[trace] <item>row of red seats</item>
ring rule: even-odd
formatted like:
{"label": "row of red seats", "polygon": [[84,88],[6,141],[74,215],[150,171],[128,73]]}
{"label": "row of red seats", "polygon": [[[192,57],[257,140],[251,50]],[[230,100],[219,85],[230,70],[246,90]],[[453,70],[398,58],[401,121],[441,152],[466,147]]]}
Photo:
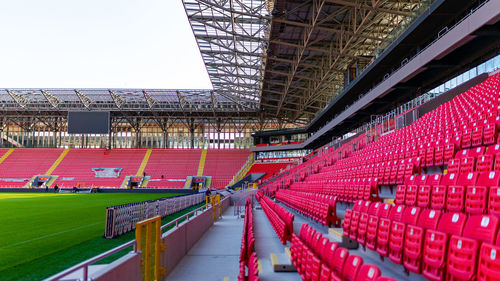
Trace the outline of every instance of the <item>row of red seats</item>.
{"label": "row of red seats", "polygon": [[268,197],[263,194],[263,191],[259,191],[256,193],[256,197],[260,204],[264,212],[268,218],[273,228],[274,229],[283,245],[284,245],[291,240],[291,235],[293,232],[293,225],[294,215],[285,209],[274,202]]}
{"label": "row of red seats", "polygon": [[331,242],[319,232],[317,232],[307,224],[303,224],[300,231],[299,236],[293,233],[291,247],[290,249],[292,262],[301,276],[302,280],[327,281],[338,281],[342,280],[349,281],[366,281],[373,280],[383,281],[395,280],[387,277],[381,277],[381,271],[377,266],[369,264],[364,264],[363,257],[356,255],[349,255],[349,251],[345,248],[339,247],[337,243]]}
{"label": "row of red seats", "polygon": [[449,173],[444,176],[440,174],[430,175],[411,176],[405,181],[405,185],[398,185],[394,203],[398,205],[415,206],[451,212],[465,212],[469,214],[483,214],[488,213],[500,216],[500,171],[491,171],[489,172],[476,172],[460,174]]}
{"label": "row of red seats", "polygon": [[355,183],[349,185],[343,182],[339,183],[335,181],[295,182],[290,186],[290,190],[305,192],[311,192],[321,194],[326,194],[334,196],[340,201],[345,202],[354,202],[358,200],[377,200],[378,196],[377,181],[372,182],[370,177],[369,181],[365,180],[363,181],[359,180]]}
{"label": "row of red seats", "polygon": [[358,201],[352,209],[346,210],[343,228],[343,235],[380,254],[381,257],[388,257],[392,262],[403,265],[407,270],[421,274],[430,280],[484,280],[496,280],[500,274],[500,264],[496,257],[496,252],[500,250],[499,217],[492,215],[484,215],[468,216],[463,213],[443,213],[438,210],[422,210],[418,207],[407,207],[400,205],[393,206],[387,203],[372,203],[368,201]]}
{"label": "row of red seats", "polygon": [[329,195],[325,195],[287,190],[280,190],[275,193],[276,199],[305,215],[318,221],[324,225],[338,227],[340,226],[340,221],[336,214],[336,198]]}
{"label": "row of red seats", "polygon": [[[259,281],[258,272],[259,274],[256,254],[254,250],[255,239],[253,229],[253,214],[252,212],[253,208],[251,202],[250,197],[248,197],[245,203],[245,216],[243,226],[243,231],[241,247],[240,254],[240,269],[238,277],[238,281]],[[248,269],[248,276],[246,276],[246,266]]]}
{"label": "row of red seats", "polygon": [[[402,178],[412,173],[406,173],[402,160],[419,159],[418,163],[414,164],[413,173],[419,173],[420,167],[437,166],[445,165],[449,160],[462,155],[456,155],[458,150],[470,147],[479,147],[462,151],[462,153],[484,155],[485,146],[490,145],[498,147],[495,143],[498,139],[498,133],[500,124],[499,109],[498,105],[489,102],[489,100],[498,101],[498,86],[500,79],[500,75],[496,74],[485,81],[421,117],[412,124],[382,137],[357,149],[349,144],[336,148],[329,148],[326,153],[317,156],[302,164],[292,168],[289,175],[280,179],[279,188],[288,187],[292,182],[303,181],[307,182],[328,179],[341,181],[345,180],[375,178],[379,179],[380,184],[401,184]],[[349,182],[344,182],[345,186],[349,186]]]}
{"label": "row of red seats", "polygon": [[452,173],[467,173],[476,171],[479,172],[485,172],[495,170],[500,172],[500,157],[496,157],[496,155],[482,155],[477,158],[471,157],[467,157],[460,159],[452,159],[448,164],[447,168],[447,172]]}

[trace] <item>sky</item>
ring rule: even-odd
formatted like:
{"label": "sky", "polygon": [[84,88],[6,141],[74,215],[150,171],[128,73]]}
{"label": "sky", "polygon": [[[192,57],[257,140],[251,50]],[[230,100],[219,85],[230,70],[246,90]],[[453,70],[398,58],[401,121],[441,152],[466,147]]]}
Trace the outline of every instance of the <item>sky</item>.
{"label": "sky", "polygon": [[152,88],[175,89],[208,89],[212,87],[183,7],[182,0],[4,0],[0,0],[0,88]]}

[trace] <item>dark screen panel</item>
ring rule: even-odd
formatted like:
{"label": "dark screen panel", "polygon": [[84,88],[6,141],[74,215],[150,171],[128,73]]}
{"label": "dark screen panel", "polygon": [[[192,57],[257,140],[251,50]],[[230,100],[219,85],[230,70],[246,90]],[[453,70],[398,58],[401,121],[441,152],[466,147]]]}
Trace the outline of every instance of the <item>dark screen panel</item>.
{"label": "dark screen panel", "polygon": [[108,134],[110,130],[110,112],[68,112],[68,133],[73,134]]}

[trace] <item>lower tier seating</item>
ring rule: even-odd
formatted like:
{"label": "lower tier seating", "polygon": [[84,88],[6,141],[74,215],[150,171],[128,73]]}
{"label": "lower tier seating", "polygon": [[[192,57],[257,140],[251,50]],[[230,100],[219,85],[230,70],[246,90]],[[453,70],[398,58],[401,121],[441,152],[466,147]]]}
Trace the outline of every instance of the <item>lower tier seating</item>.
{"label": "lower tier seating", "polygon": [[262,191],[256,192],[256,197],[274,229],[283,245],[285,245],[287,241],[291,241],[291,236],[293,232],[293,225],[294,215],[289,212],[285,209],[279,205],[275,203],[268,197],[264,195]]}
{"label": "lower tier seating", "polygon": [[[251,202],[250,197],[248,197],[245,203],[245,216],[243,226],[243,231],[241,248],[240,255],[240,271],[238,277],[238,281],[259,281],[258,272],[258,266],[256,254],[254,250],[255,239],[254,235],[253,226],[253,214],[252,212],[253,208]],[[245,273],[248,272],[248,275]]]}
{"label": "lower tier seating", "polygon": [[276,199],[305,215],[310,217],[318,221],[324,225],[331,226],[340,227],[340,221],[336,214],[336,198],[332,196],[326,195],[286,190],[278,190],[275,195]]}
{"label": "lower tier seating", "polygon": [[307,224],[303,224],[298,236],[295,234],[292,235],[292,242],[290,250],[292,263],[297,269],[303,280],[333,281],[342,280],[354,281],[367,280],[394,280],[391,278],[385,277],[381,277],[381,271],[377,266],[369,264],[364,264],[363,257],[356,255],[349,255],[349,251],[345,248],[339,247],[337,243],[332,242]]}
{"label": "lower tier seating", "polygon": [[400,264],[410,271],[421,274],[430,280],[472,280],[477,276],[479,280],[496,280],[500,274],[500,263],[496,255],[500,247],[499,217],[492,215],[476,215],[468,216],[464,213],[442,212],[438,210],[424,209],[415,206],[393,205],[386,203],[363,201],[359,200],[352,209],[346,210],[343,226],[343,234],[351,239],[359,242],[364,247],[377,252],[382,258],[386,257],[396,264]]}

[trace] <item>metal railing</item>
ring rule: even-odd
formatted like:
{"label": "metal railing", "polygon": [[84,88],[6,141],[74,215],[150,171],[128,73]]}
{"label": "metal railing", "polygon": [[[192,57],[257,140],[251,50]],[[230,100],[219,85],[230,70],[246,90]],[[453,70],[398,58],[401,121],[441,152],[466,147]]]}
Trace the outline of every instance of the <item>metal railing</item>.
{"label": "metal railing", "polygon": [[[93,264],[127,248],[132,246],[134,247],[133,251],[136,252],[136,240],[132,240],[128,242],[114,248],[101,254],[89,259],[82,262],[70,268],[48,278],[43,281],[54,281],[59,280],[64,277],[81,269],[83,270],[83,279],[78,280],[88,281],[89,266]],[[189,221],[190,217],[197,216],[198,212],[207,210],[211,208],[211,205],[204,205],[179,217],[162,226],[161,227],[162,233],[164,229],[174,225],[178,227],[180,222],[184,220]]]}

